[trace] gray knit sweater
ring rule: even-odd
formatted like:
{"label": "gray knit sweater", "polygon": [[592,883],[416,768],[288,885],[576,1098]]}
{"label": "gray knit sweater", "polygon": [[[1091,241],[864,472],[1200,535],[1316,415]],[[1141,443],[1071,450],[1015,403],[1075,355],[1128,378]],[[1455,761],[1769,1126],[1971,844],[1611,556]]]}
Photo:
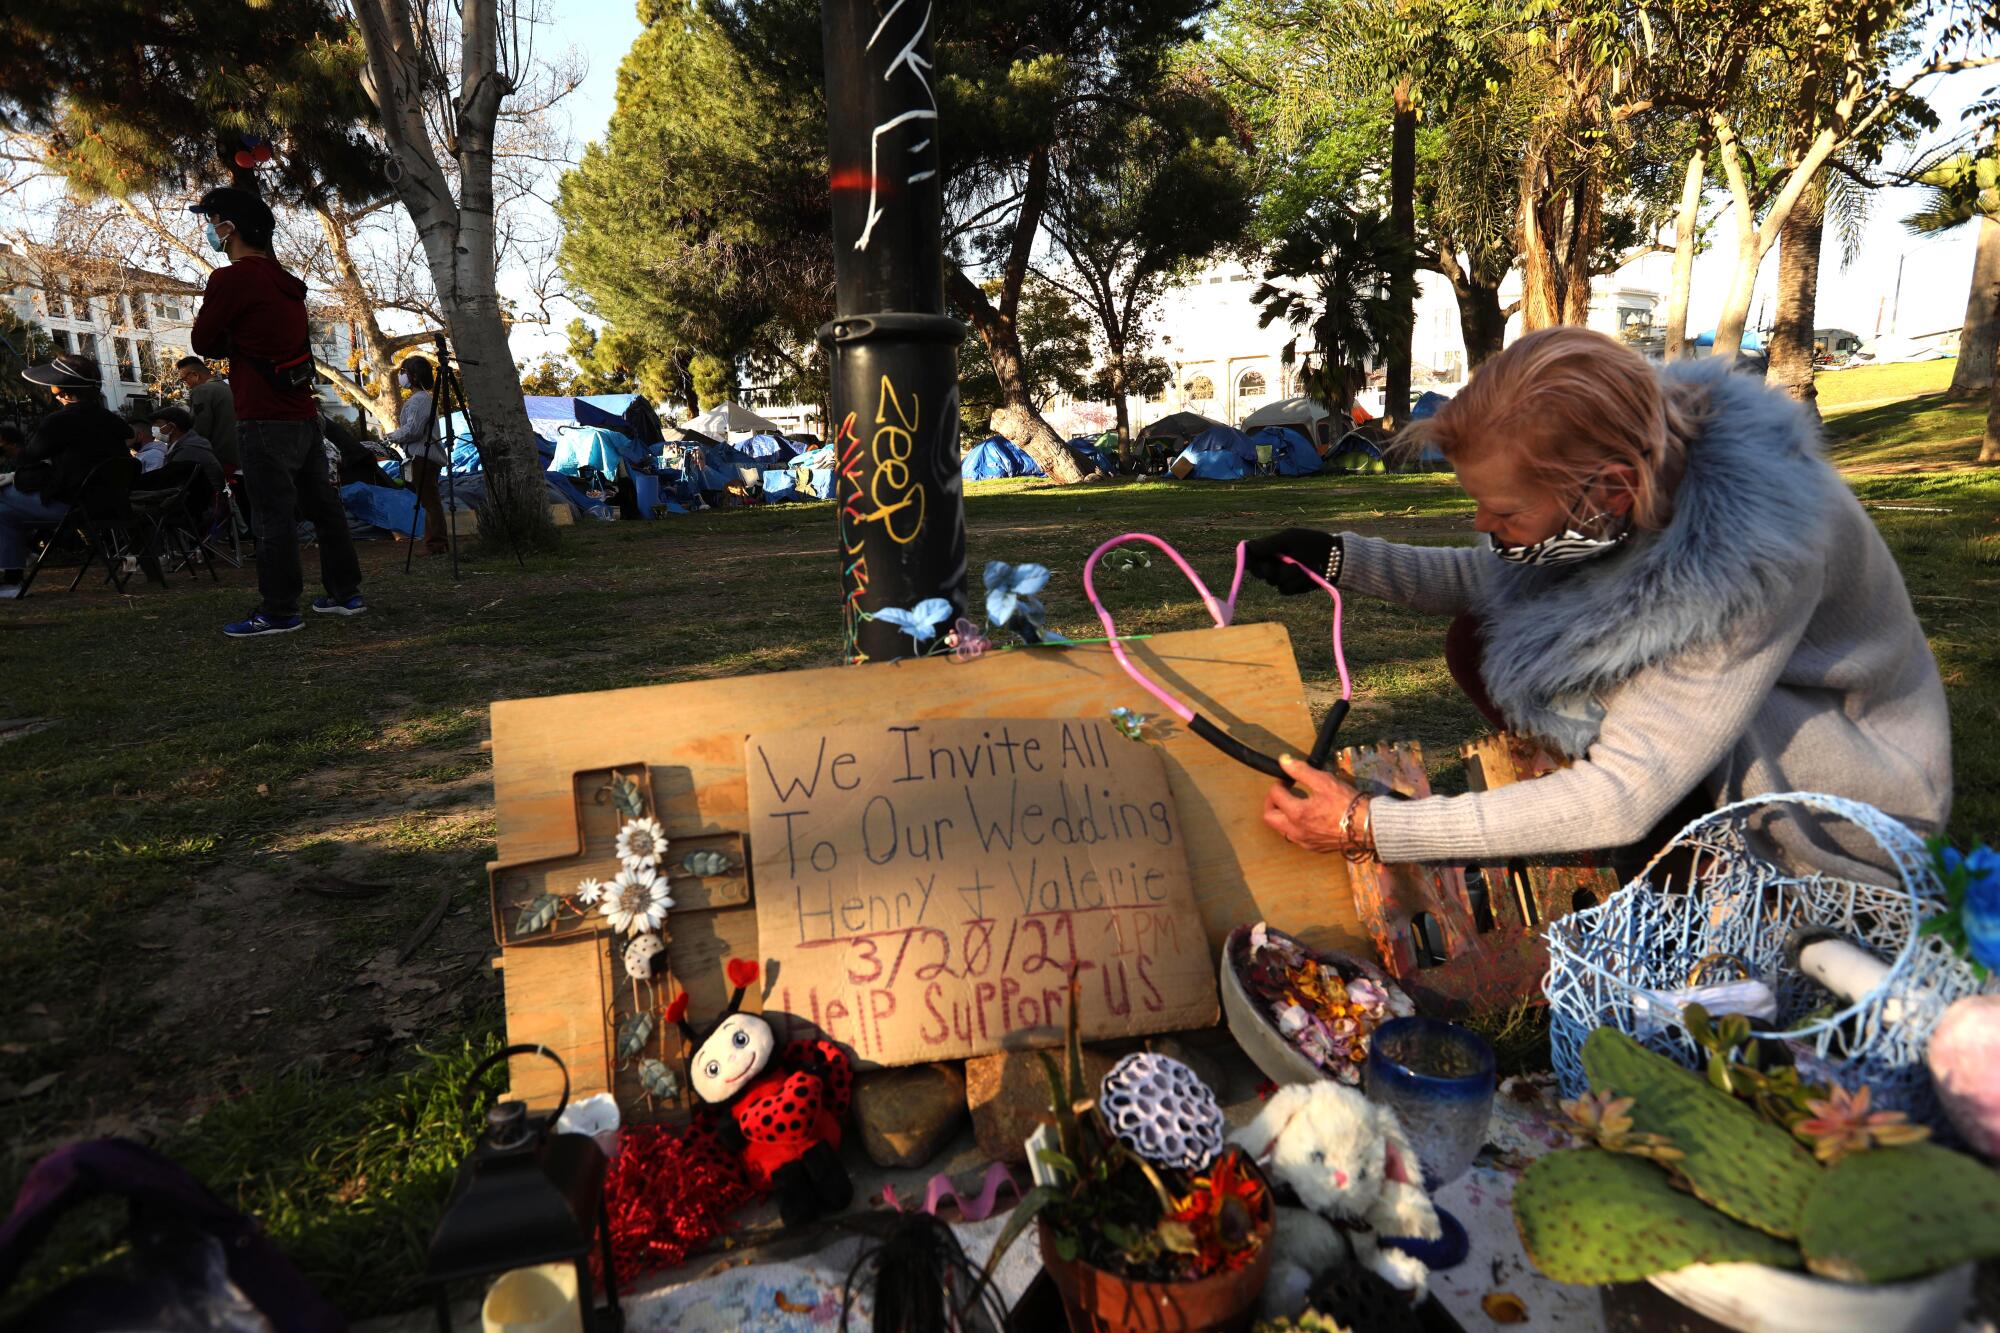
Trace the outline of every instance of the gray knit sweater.
{"label": "gray knit sweater", "polygon": [[[1940,677],[1893,558],[1860,504],[1819,453],[1811,421],[1787,400],[1755,383],[1700,363],[1661,372],[1703,380],[1711,403],[1666,531],[1634,537],[1613,556],[1559,569],[1507,566],[1481,547],[1419,548],[1347,533],[1341,586],[1435,614],[1475,610],[1487,625],[1484,676],[1514,730],[1540,736],[1577,760],[1568,770],[1486,793],[1372,804],[1379,855],[1391,862],[1493,858],[1613,848],[1639,840],[1699,782],[1722,803],[1766,792],[1809,789],[1864,800],[1926,833],[1941,830],[1951,805],[1949,721]],[[1851,873],[1840,854],[1877,861],[1846,832],[1806,828],[1781,839],[1798,858]]]}

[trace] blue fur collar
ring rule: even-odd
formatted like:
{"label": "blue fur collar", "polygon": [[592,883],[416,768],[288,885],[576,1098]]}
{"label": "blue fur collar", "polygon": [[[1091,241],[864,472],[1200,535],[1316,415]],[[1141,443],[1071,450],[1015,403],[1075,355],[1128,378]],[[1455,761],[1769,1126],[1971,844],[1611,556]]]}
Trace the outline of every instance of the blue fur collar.
{"label": "blue fur collar", "polygon": [[1829,515],[1829,467],[1820,456],[1816,428],[1798,404],[1709,358],[1662,367],[1662,379],[1703,384],[1709,399],[1666,530],[1633,536],[1620,551],[1595,561],[1564,567],[1512,566],[1494,559],[1473,605],[1484,622],[1483,676],[1489,693],[1515,730],[1542,737],[1570,757],[1581,757],[1599,733],[1605,692],[1645,668],[1727,639],[1744,618],[1774,611],[1791,593],[1797,571],[1813,562]]}

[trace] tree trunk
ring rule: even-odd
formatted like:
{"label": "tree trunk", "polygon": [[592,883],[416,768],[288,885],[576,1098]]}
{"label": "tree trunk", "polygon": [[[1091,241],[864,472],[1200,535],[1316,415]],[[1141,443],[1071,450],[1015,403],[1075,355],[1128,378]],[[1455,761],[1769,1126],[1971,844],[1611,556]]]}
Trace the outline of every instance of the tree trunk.
{"label": "tree trunk", "polygon": [[1109,385],[1114,407],[1115,425],[1121,457],[1125,453],[1129,437],[1128,386],[1129,382],[1125,340],[1107,329],[1107,341],[1109,360]]}
{"label": "tree trunk", "polygon": [[[1996,355],[2000,355],[2000,219],[1989,216],[1980,218],[1977,248],[1960,341],[1959,353],[1949,391],[1953,397],[1975,398],[1989,391],[1995,383]],[[1989,448],[1993,437],[1989,429]]]}
{"label": "tree trunk", "polygon": [[1501,351],[1504,345],[1507,317],[1502,307],[1497,287],[1481,286],[1467,281],[1453,286],[1458,306],[1462,337],[1466,349],[1468,370],[1476,369]]}
{"label": "tree trunk", "polygon": [[1984,464],[2000,464],[2000,356],[1996,356],[1994,363],[1989,367],[1991,374],[1991,387],[1989,391],[1988,410],[1981,450],[1977,462]]}
{"label": "tree trunk", "polygon": [[1560,324],[1562,304],[1554,237],[1545,222],[1550,201],[1545,195],[1552,191],[1546,159],[1547,145],[1532,145],[1524,156],[1520,194],[1520,259],[1523,285],[1521,303],[1523,331],[1530,332]]}
{"label": "tree trunk", "polygon": [[1698,143],[1687,162],[1683,189],[1675,220],[1675,249],[1666,319],[1664,356],[1667,361],[1680,360],[1688,354],[1686,320],[1699,223],[1699,213],[1706,168],[1706,140]]}
{"label": "tree trunk", "polygon": [[1594,258],[1602,233],[1603,208],[1602,153],[1596,150],[1585,150],[1588,154],[1578,172],[1577,181],[1571,189],[1564,251],[1561,257],[1562,319],[1564,323],[1580,327],[1587,326],[1591,302]]}
{"label": "tree trunk", "polygon": [[1065,485],[1085,479],[1062,438],[1045,422],[1033,402],[1017,329],[958,264],[947,264],[947,291],[979,338],[994,369],[1002,404],[993,415],[993,427],[1031,455],[1049,478]]}
{"label": "tree trunk", "polygon": [[1405,425],[1409,414],[1412,372],[1414,318],[1415,180],[1416,115],[1411,98],[1410,80],[1406,77],[1395,85],[1390,157],[1390,220],[1406,247],[1390,269],[1389,288],[1394,321],[1385,350],[1384,412],[1388,428],[1393,432]]}
{"label": "tree trunk", "polygon": [[1768,349],[1767,383],[1780,389],[1818,415],[1813,370],[1816,295],[1824,221],[1824,194],[1814,193],[1803,198],[1792,211],[1780,233],[1777,310]]}
{"label": "tree trunk", "polygon": [[390,369],[393,364],[393,350],[377,319],[373,303],[352,253],[345,224],[324,204],[313,209],[326,239],[336,275],[336,286],[352,314],[352,322],[360,329],[364,348],[379,389],[371,391],[367,386],[364,369],[358,368],[352,379],[352,388],[335,380],[335,388],[374,417],[381,428],[392,431],[398,424],[398,399]]}
{"label": "tree trunk", "polygon": [[1712,355],[1734,360],[1740,353],[1762,258],[1754,231],[1749,233],[1739,232],[1738,245],[1730,283],[1715,333]]}
{"label": "tree trunk", "polygon": [[557,541],[534,435],[530,428],[497,291],[493,192],[493,131],[508,84],[498,71],[498,15],[493,0],[464,0],[454,143],[458,193],[436,157],[423,112],[428,59],[402,0],[357,0],[355,11],[368,57],[366,84],[397,167],[394,188],[415,224],[458,357],[469,421],[482,453],[487,483],[481,537],[517,546],[552,547]]}

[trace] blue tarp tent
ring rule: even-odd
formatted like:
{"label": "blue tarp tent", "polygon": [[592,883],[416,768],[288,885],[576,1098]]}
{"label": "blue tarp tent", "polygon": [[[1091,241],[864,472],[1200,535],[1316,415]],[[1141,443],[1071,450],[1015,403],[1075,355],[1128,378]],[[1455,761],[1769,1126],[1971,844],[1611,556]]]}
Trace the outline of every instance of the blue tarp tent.
{"label": "blue tarp tent", "polygon": [[984,441],[966,454],[962,460],[961,473],[964,480],[979,480],[1044,475],[1039,465],[1023,450],[1004,437],[996,435]]}
{"label": "blue tarp tent", "polygon": [[[1069,448],[1087,474],[1094,470],[1108,474],[1115,474],[1117,470],[1113,456],[1104,451],[1101,437],[1074,437],[1067,442]],[[1115,433],[1112,437],[1115,445]]]}
{"label": "blue tarp tent", "polygon": [[789,466],[794,469],[803,468],[815,470],[832,470],[836,465],[836,454],[831,445],[822,445],[801,453],[790,461]]}
{"label": "blue tarp tent", "polygon": [[1285,476],[1313,475],[1321,470],[1322,460],[1306,435],[1293,427],[1263,427],[1249,434],[1248,438],[1254,447],[1266,446],[1271,448],[1271,469],[1276,475]]}
{"label": "blue tarp tent", "polygon": [[1242,432],[1227,426],[1216,426],[1203,431],[1190,441],[1183,456],[1187,453],[1199,454],[1221,451],[1231,453],[1250,467],[1254,467],[1257,461],[1255,447]]}
{"label": "blue tarp tent", "polygon": [[571,426],[560,430],[555,439],[552,459],[547,470],[574,476],[580,475],[583,468],[589,467],[607,477],[617,477],[621,463],[631,465],[634,471],[651,470],[653,462],[650,452],[619,431],[599,426]]}
{"label": "blue tarp tent", "polygon": [[1433,416],[1450,400],[1448,396],[1432,391],[1426,391],[1417,398],[1412,406],[1410,421],[1420,421]]}
{"label": "blue tarp tent", "polygon": [[816,468],[797,467],[785,470],[767,470],[761,475],[765,502],[820,500],[832,498],[833,472],[831,468]]}
{"label": "blue tarp tent", "polygon": [[1229,449],[1219,447],[1200,452],[1192,442],[1175,460],[1177,465],[1185,460],[1193,469],[1186,474],[1186,479],[1235,480],[1245,477],[1252,471],[1252,465]]}
{"label": "blue tarp tent", "polygon": [[632,432],[626,416],[638,396],[629,393],[579,397],[553,396],[526,396],[524,400],[530,424],[537,434],[553,443],[562,427],[579,425],[604,427],[630,436]]}
{"label": "blue tarp tent", "polygon": [[[1761,335],[1757,330],[1746,327],[1742,334],[1740,348],[1745,351],[1762,350],[1764,346]],[[1698,335],[1695,339],[1695,347],[1700,348],[1713,348],[1717,330],[1711,329]]]}
{"label": "blue tarp tent", "polygon": [[734,446],[725,444],[702,444],[689,442],[678,446],[669,446],[670,452],[678,448],[688,480],[701,491],[720,492],[743,481],[743,470],[762,471],[760,461]]}
{"label": "blue tarp tent", "polygon": [[761,466],[768,469],[789,464],[799,450],[782,436],[759,432],[735,447],[757,460]]}

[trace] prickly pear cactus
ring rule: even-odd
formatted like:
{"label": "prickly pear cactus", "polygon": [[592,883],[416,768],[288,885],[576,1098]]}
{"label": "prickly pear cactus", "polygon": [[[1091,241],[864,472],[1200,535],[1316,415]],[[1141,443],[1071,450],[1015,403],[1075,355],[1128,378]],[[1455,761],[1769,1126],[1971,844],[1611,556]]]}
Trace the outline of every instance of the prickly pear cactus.
{"label": "prickly pear cactus", "polygon": [[1805,1202],[1799,1238],[1809,1269],[1823,1276],[1855,1282],[1889,1282],[1937,1272],[1961,1263],[2000,1255],[2000,1175],[1971,1158],[1932,1144],[1854,1152],[1826,1171]]}
{"label": "prickly pear cactus", "polygon": [[1735,1219],[1779,1238],[1795,1239],[1806,1197],[1821,1177],[1821,1167],[1790,1136],[1702,1078],[1648,1050],[1613,1028],[1599,1028],[1584,1042],[1583,1063],[1593,1090],[1636,1099],[1629,1113],[1637,1132],[1664,1135],[1686,1155],[1674,1167],[1701,1200]]}
{"label": "prickly pear cactus", "polygon": [[1514,1218],[1528,1254],[1542,1274],[1560,1282],[1589,1285],[1632,1281],[1696,1264],[1742,1262],[1792,1268],[1801,1266],[1797,1248],[1733,1221],[1701,1201],[1673,1187],[1664,1171],[1648,1161],[1592,1148],[1551,1153],[1533,1163],[1517,1183],[1513,1199]]}

